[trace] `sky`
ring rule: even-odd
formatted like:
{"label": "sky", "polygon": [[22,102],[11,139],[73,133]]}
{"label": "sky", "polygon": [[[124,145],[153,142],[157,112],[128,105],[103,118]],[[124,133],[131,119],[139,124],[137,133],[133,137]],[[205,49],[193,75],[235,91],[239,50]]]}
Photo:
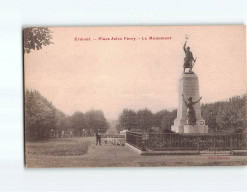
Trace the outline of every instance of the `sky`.
{"label": "sky", "polygon": [[[185,41],[185,33],[189,38],[187,43],[197,60],[193,70],[198,75],[201,99],[201,103],[213,102],[226,99],[235,95],[243,95],[246,91],[246,69],[245,26],[165,26],[111,27],[55,27],[51,28],[54,44],[44,47],[40,50],[34,50],[24,56],[25,88],[39,91],[45,97],[49,100],[59,109],[69,115],[76,111],[85,112],[92,109],[102,109],[107,119],[117,119],[124,107],[136,110],[146,108],[154,112],[164,109],[175,109],[178,105],[178,83],[183,71],[183,62],[184,58],[183,45]],[[165,40],[148,40],[152,37],[171,37]],[[90,41],[75,41],[75,37],[80,38],[90,38]],[[112,37],[122,38],[122,40],[101,40]],[[130,39],[124,41],[124,37],[129,38],[136,38],[136,40]]]}

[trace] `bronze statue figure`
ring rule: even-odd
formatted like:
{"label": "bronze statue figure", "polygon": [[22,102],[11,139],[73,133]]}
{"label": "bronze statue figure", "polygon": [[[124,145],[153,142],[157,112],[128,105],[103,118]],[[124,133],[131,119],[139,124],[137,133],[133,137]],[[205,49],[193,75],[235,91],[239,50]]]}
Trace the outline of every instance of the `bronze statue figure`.
{"label": "bronze statue figure", "polygon": [[192,97],[190,97],[189,96],[188,101],[186,101],[182,93],[183,100],[187,108],[188,124],[189,125],[194,125],[192,126],[196,125],[196,121],[197,121],[196,115],[193,105],[199,102],[202,98],[201,96],[197,101],[193,102],[192,99]]}
{"label": "bronze statue figure", "polygon": [[185,48],[187,47],[186,46],[187,40],[186,40],[184,45],[183,48],[185,53],[184,64],[184,72],[185,74],[185,69],[188,68],[189,68],[189,73],[193,74],[191,73],[193,73],[192,69],[194,65],[195,61],[196,63],[196,58],[195,60],[191,51],[190,52],[190,47]]}

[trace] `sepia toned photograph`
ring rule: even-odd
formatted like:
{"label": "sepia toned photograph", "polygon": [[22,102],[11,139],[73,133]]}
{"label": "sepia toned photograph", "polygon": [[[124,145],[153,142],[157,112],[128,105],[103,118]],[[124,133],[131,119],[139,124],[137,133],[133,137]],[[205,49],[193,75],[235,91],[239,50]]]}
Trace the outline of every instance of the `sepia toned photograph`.
{"label": "sepia toned photograph", "polygon": [[246,27],[242,25],[221,26],[116,26],[94,27],[29,27],[23,29],[24,81],[24,128],[25,150],[25,165],[29,168],[82,167],[162,167],[193,166],[247,166],[246,111]]}

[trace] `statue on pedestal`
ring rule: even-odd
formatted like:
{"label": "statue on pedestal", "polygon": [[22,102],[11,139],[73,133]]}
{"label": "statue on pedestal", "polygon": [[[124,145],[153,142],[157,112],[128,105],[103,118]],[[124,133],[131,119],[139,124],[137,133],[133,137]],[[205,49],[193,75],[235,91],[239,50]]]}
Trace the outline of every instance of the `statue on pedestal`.
{"label": "statue on pedestal", "polygon": [[[192,70],[193,66],[196,61],[196,57],[195,60],[189,47],[186,46],[188,39],[188,35],[184,35],[186,40],[184,44],[183,49],[185,53],[184,64],[183,63],[184,70],[179,81],[179,85],[178,94],[179,92],[178,104],[177,117],[174,121],[174,125],[170,126],[172,131],[178,133],[208,133],[208,127],[205,123],[205,120],[202,118],[201,113],[200,101],[203,97],[200,97],[199,88],[199,81],[198,77]],[[198,101],[192,101],[196,99]]]}
{"label": "statue on pedestal", "polygon": [[184,64],[183,68],[184,66],[184,73],[186,73],[185,70],[187,68],[189,68],[189,73],[192,74],[193,74],[192,67],[193,69],[194,64],[196,61],[196,59],[194,59],[193,54],[190,50],[190,47],[187,47],[186,49],[187,39],[188,41],[188,37],[186,34],[186,39],[185,43],[183,47],[184,52],[185,52]]}
{"label": "statue on pedestal", "polygon": [[196,121],[197,121],[196,115],[193,105],[199,102],[202,98],[201,96],[197,101],[193,102],[192,99],[192,97],[190,97],[189,96],[188,101],[186,101],[182,93],[183,100],[187,108],[188,124],[188,125],[192,125],[192,126],[196,125]]}

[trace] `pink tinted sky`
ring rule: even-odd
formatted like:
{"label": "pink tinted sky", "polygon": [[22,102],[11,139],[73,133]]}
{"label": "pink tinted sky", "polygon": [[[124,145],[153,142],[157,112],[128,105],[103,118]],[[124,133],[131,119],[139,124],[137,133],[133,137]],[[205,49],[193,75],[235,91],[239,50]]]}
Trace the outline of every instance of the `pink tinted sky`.
{"label": "pink tinted sky", "polygon": [[[25,54],[25,88],[37,90],[58,108],[67,114],[71,114],[75,111],[85,112],[91,109],[102,109],[108,119],[117,119],[121,111],[125,108],[139,109],[147,107],[154,112],[164,109],[172,109],[178,106],[178,80],[182,73],[184,53],[182,49],[185,39],[185,34],[189,35],[188,45],[197,59],[194,69],[199,78],[200,93],[203,97],[202,103],[224,100],[235,95],[241,95],[246,92],[245,37],[245,26],[170,26],[156,27],[84,27],[50,28],[53,32],[53,45],[47,46],[40,50],[33,51],[29,54]],[[74,41],[74,37],[91,37],[91,39],[101,37],[113,37],[150,37],[171,36],[171,40],[135,41],[85,41],[78,42]]]}

